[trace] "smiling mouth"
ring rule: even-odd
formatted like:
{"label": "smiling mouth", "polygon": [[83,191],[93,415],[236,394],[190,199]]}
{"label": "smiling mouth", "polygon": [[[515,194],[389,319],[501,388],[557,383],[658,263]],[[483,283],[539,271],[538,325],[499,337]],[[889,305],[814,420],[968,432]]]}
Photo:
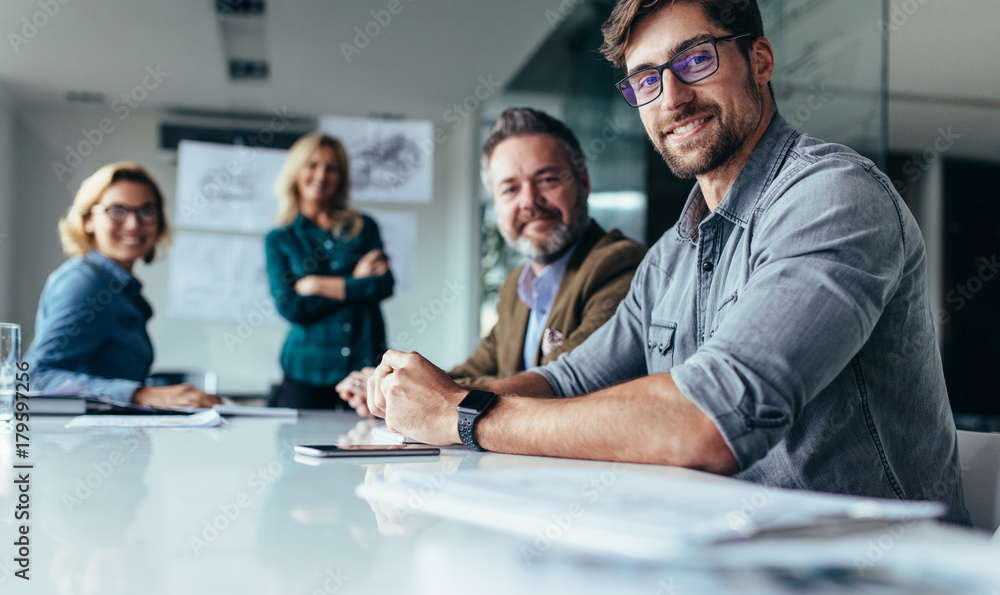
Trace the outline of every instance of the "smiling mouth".
{"label": "smiling mouth", "polygon": [[685,133],[695,128],[705,122],[709,120],[710,117],[706,117],[701,119],[695,120],[683,126],[675,128],[666,134],[668,135],[681,134]]}
{"label": "smiling mouth", "polygon": [[122,237],[118,238],[118,242],[124,245],[131,246],[140,246],[144,244],[144,240],[140,238],[134,237]]}

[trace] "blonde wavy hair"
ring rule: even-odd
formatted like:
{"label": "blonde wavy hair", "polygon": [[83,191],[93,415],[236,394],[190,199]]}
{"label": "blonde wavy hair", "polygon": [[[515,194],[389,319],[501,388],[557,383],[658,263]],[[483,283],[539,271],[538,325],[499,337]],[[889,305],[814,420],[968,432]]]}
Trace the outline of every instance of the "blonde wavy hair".
{"label": "blonde wavy hair", "polygon": [[165,214],[165,207],[163,195],[156,181],[146,169],[137,163],[129,162],[118,162],[103,166],[82,183],[65,217],[59,220],[58,228],[63,251],[68,257],[84,255],[95,246],[93,234],[85,232],[85,220],[89,217],[94,206],[99,202],[105,191],[115,183],[123,180],[141,183],[148,187],[153,195],[158,215],[158,225],[156,241],[151,249],[143,258],[147,264],[153,262],[158,245],[169,243],[170,237],[170,230]]}
{"label": "blonde wavy hair", "polygon": [[362,231],[363,219],[359,213],[349,208],[350,173],[347,153],[341,141],[320,131],[314,131],[303,136],[293,144],[274,186],[274,191],[280,202],[278,223],[283,226],[292,223],[299,214],[301,197],[298,190],[297,179],[300,172],[306,165],[313,154],[321,147],[330,147],[335,154],[340,170],[339,184],[330,202],[330,215],[334,220],[334,228],[341,235],[347,238],[352,238]]}

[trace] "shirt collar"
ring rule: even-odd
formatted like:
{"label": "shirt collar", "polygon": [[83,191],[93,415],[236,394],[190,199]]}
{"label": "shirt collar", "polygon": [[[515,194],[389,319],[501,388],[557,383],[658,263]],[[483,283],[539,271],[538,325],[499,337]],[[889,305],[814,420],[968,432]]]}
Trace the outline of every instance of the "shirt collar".
{"label": "shirt collar", "polygon": [[518,280],[518,295],[524,303],[533,309],[535,301],[539,296],[535,294],[535,289],[545,283],[553,288],[551,293],[555,293],[567,268],[569,262],[582,239],[582,233],[566,252],[556,260],[545,266],[540,272],[536,274],[530,263],[524,265]]}
{"label": "shirt collar", "polygon": [[[784,161],[789,148],[799,134],[780,114],[775,113],[771,121],[732,185],[713,213],[726,218],[745,228],[757,203],[776,175]],[[697,241],[699,225],[712,213],[708,208],[697,182],[688,197],[677,225],[677,233],[681,239]]]}
{"label": "shirt collar", "polygon": [[131,283],[135,283],[140,289],[142,285],[130,272],[126,270],[117,263],[95,249],[90,249],[85,257],[87,260],[112,276],[118,281],[124,285]]}

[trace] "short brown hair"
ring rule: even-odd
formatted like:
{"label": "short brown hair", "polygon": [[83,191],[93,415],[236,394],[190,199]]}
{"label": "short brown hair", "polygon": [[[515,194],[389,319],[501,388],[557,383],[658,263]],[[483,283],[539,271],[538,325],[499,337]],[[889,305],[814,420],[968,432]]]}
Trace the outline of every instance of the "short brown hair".
{"label": "short brown hair", "polygon": [[68,256],[84,255],[95,246],[93,235],[86,232],[84,223],[93,208],[100,200],[106,190],[119,181],[130,181],[143,184],[148,187],[154,199],[158,216],[157,240],[143,259],[147,264],[153,262],[158,244],[169,242],[170,230],[166,218],[164,200],[161,190],[152,175],[140,164],[129,162],[117,162],[102,167],[83,181],[66,216],[59,221],[58,226],[63,251]]}
{"label": "short brown hair", "polygon": [[578,139],[564,123],[544,112],[530,108],[510,108],[503,111],[491,129],[489,136],[484,144],[481,155],[481,173],[484,183],[488,185],[488,168],[493,151],[502,141],[515,136],[535,134],[544,134],[552,136],[560,146],[578,184],[582,183],[586,165],[585,157]]}
{"label": "short brown hair", "polygon": [[[625,68],[625,54],[632,32],[641,20],[657,11],[662,7],[674,4],[692,4],[701,8],[714,25],[732,34],[748,33],[756,37],[764,37],[763,23],[757,0],[619,0],[608,19],[602,26],[604,41],[600,49],[603,55],[617,67]],[[742,39],[737,41],[745,56],[749,57],[750,39]]]}

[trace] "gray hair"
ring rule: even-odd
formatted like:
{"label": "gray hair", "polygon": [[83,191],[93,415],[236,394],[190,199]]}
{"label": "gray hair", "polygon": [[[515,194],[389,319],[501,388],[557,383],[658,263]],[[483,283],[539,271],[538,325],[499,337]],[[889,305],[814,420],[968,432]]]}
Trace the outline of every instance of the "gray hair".
{"label": "gray hair", "polygon": [[483,147],[481,155],[481,174],[484,184],[489,188],[489,167],[492,154],[496,147],[503,141],[514,136],[536,134],[546,134],[555,138],[571,168],[572,173],[577,183],[582,185],[586,164],[585,157],[578,139],[564,123],[544,112],[530,108],[510,108],[501,113],[491,130],[490,134]]}

